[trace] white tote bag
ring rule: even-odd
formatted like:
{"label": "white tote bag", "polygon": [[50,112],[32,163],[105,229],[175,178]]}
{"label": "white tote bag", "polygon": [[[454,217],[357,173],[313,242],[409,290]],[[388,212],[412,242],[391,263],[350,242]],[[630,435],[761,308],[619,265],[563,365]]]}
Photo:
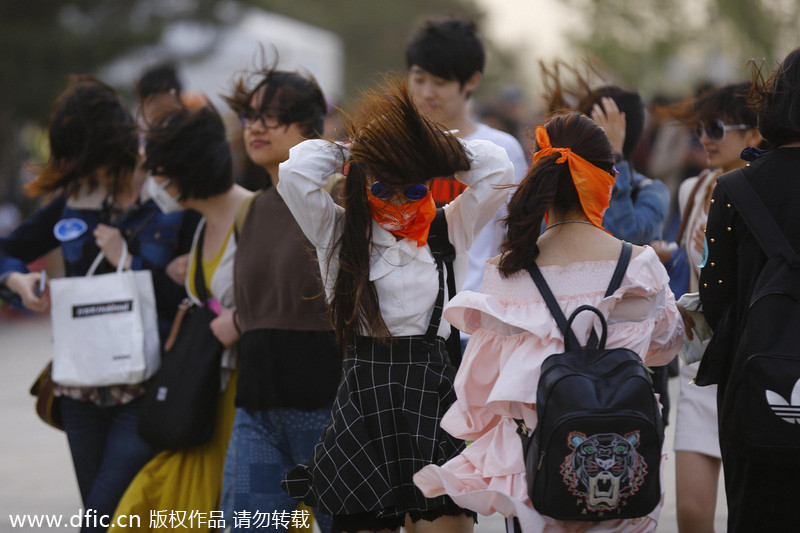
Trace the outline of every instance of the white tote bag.
{"label": "white tote bag", "polygon": [[96,258],[85,277],[74,277],[51,280],[50,285],[54,351],[52,371],[52,379],[59,385],[90,387],[141,383],[153,375],[160,365],[160,345],[154,291],[151,272],[147,270],[135,271],[122,269],[128,256],[127,246],[123,244],[123,252],[116,273],[93,275],[103,258],[102,251]]}

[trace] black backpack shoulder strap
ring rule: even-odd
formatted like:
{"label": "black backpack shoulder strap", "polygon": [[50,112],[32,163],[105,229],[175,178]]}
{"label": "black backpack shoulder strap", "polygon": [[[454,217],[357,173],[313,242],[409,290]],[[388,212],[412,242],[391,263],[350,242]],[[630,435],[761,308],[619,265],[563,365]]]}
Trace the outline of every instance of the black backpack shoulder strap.
{"label": "black backpack shoulder strap", "polygon": [[632,255],[632,244],[623,241],[622,248],[616,267],[609,285],[605,294],[605,297],[612,295],[620,286],[626,271]]}
{"label": "black backpack shoulder strap", "polygon": [[[428,243],[437,262],[442,261],[448,273],[446,277],[448,301],[456,294],[456,284],[453,264],[456,256],[456,251],[449,239],[447,222],[443,208],[437,208],[435,217],[431,225],[428,238]],[[460,332],[453,325],[447,343],[448,354],[453,365],[458,367],[461,360]]]}
{"label": "black backpack shoulder strap", "polygon": [[747,178],[744,170],[739,169],[722,178],[718,183],[725,191],[735,206],[737,211],[765,253],[769,257],[783,257],[787,262],[795,264],[800,262],[800,257],[786,238],[784,233]]}
{"label": "black backpack shoulder strap", "polygon": [[528,270],[532,278],[563,335],[566,351],[570,351],[580,348],[580,344],[571,328],[568,325],[567,319],[537,265],[534,263]]}
{"label": "black backpack shoulder strap", "polygon": [[[535,262],[529,272],[557,324],[564,335],[566,352],[580,347],[580,343],[569,325],[568,321]],[[623,241],[622,249],[614,273],[604,296],[609,296],[618,289],[626,271],[632,255],[632,244]],[[586,346],[599,346],[596,332],[593,328]]]}
{"label": "black backpack shoulder strap", "polygon": [[[608,287],[604,297],[609,297],[619,288],[628,266],[632,255],[632,246],[630,243],[623,241],[619,258]],[[587,345],[590,346],[605,347],[605,337],[598,339],[596,330],[592,329]]]}

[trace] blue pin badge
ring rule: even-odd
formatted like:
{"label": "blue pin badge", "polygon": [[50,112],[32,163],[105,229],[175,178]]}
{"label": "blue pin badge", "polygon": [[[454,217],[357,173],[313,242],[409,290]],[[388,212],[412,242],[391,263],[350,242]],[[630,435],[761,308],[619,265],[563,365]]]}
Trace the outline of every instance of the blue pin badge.
{"label": "blue pin badge", "polygon": [[65,242],[73,240],[81,236],[88,230],[88,226],[86,222],[78,218],[66,218],[68,219],[63,219],[56,223],[53,229],[54,236],[61,242]]}

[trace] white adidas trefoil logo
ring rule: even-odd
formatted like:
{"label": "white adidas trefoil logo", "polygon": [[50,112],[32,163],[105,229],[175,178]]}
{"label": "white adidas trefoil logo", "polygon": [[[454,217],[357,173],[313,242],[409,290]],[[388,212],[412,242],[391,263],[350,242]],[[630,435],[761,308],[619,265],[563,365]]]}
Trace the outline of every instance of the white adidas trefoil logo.
{"label": "white adidas trefoil logo", "polygon": [[783,420],[789,423],[796,424],[800,424],[800,379],[798,379],[793,388],[791,395],[790,402],[788,402],[779,394],[770,390],[766,390],[766,395],[767,401],[775,414]]}

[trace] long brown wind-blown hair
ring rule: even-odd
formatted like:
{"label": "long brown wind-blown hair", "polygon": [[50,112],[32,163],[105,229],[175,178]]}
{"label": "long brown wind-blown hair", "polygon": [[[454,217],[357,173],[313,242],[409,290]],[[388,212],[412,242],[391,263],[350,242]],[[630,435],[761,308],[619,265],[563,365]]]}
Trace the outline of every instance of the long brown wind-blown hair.
{"label": "long brown wind-blown hair", "polygon": [[[532,165],[509,202],[506,220],[507,237],[501,248],[503,254],[500,260],[499,269],[502,275],[507,277],[521,270],[529,268],[535,261],[539,253],[537,242],[545,213],[552,206],[555,210],[565,213],[582,209],[579,197],[566,162],[557,164],[560,154],[553,154],[540,159]],[[569,148],[575,153],[601,169],[611,173],[614,165],[614,154],[610,143],[603,130],[589,118],[577,112],[554,116],[544,125],[553,147]]]}
{"label": "long brown wind-blown hair", "polygon": [[98,185],[93,174],[97,170],[104,167],[115,179],[112,194],[118,183],[133,171],[137,162],[138,139],[135,121],[116,93],[111,87],[88,75],[75,75],[70,77],[68,85],[55,102],[48,128],[50,155],[48,162],[35,179],[24,187],[31,197],[40,197],[60,190],[69,195],[76,193],[83,182],[92,190]]}
{"label": "long brown wind-blown hair", "polygon": [[344,349],[357,331],[381,339],[388,339],[391,335],[381,315],[377,291],[369,279],[372,232],[372,217],[366,190],[371,178],[378,179],[389,186],[401,188],[437,177],[445,177],[470,168],[469,160],[460,142],[442,126],[425,118],[414,103],[404,79],[389,75],[382,85],[365,93],[357,118],[345,117],[347,130],[351,139],[349,169],[345,183],[345,213],[339,253],[339,269],[330,306],[330,314],[340,346]]}

